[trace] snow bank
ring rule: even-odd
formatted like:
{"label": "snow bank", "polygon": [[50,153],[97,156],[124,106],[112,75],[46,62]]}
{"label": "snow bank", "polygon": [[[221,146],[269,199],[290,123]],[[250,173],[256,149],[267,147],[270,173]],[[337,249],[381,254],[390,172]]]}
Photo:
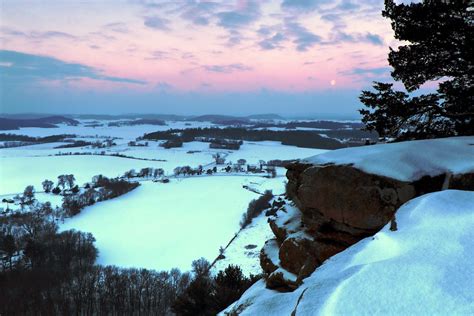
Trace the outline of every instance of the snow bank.
{"label": "snow bank", "polygon": [[289,315],[296,310],[295,315],[359,315],[363,314],[398,315],[439,315],[474,314],[474,226],[474,192],[449,190],[425,195],[410,201],[400,208],[397,213],[398,231],[389,231],[389,224],[373,237],[367,238],[329,259],[310,276],[296,291],[289,293],[281,293],[266,289],[264,281],[259,281],[246,292],[239,301],[228,307],[227,312],[238,310],[242,311],[242,315]]}
{"label": "snow bank", "polygon": [[357,168],[369,173],[381,175],[403,181],[411,181],[416,180],[425,175],[435,176],[449,171],[455,173],[465,173],[474,171],[474,136],[467,137],[456,137],[428,140],[422,140],[367,146],[352,148],[342,149],[325,153],[302,160],[302,162],[317,164],[325,164],[329,163],[342,164],[352,164]]}

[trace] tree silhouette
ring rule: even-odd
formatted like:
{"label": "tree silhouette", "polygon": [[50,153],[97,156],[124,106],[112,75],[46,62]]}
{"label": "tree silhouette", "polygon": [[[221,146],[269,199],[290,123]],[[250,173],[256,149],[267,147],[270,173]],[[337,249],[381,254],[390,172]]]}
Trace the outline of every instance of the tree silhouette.
{"label": "tree silhouette", "polygon": [[474,131],[474,31],[472,1],[467,0],[451,1],[439,1],[425,0],[419,3],[397,4],[392,0],[386,0],[383,16],[390,19],[395,38],[409,44],[399,46],[397,50],[391,48],[388,58],[389,64],[393,67],[392,76],[395,80],[402,82],[408,92],[414,92],[427,82],[440,82],[436,93],[420,95],[412,98],[406,93],[393,90],[392,84],[376,82],[374,86],[375,92],[363,91],[360,97],[361,102],[367,107],[360,110],[367,130],[376,130],[381,137],[400,139],[418,139],[454,135],[472,135]]}

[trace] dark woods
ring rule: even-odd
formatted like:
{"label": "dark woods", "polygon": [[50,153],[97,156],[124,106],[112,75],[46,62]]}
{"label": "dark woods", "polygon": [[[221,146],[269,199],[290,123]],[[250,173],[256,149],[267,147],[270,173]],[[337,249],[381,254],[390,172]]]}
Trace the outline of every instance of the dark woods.
{"label": "dark woods", "polygon": [[23,233],[2,234],[0,240],[0,249],[3,255],[0,276],[0,315],[171,315],[214,315],[239,298],[246,289],[258,279],[256,277],[246,278],[238,267],[230,266],[213,277],[209,272],[210,266],[206,260],[200,259],[193,262],[193,273],[182,273],[177,269],[159,272],[145,269],[125,269],[109,266],[105,267],[94,264],[98,254],[94,244],[95,239],[91,234],[74,231],[58,232],[58,227],[39,213],[32,212],[17,222]]}
{"label": "dark woods", "polygon": [[[167,272],[159,272],[142,269],[120,269],[116,267],[93,265],[97,255],[97,250],[93,245],[94,238],[89,234],[73,231],[59,233],[45,228],[43,232],[34,238],[29,236],[26,240],[14,240],[18,251],[23,253],[22,259],[7,267],[0,274],[0,315],[7,315],[118,315],[166,315],[175,299],[188,285],[190,278],[188,273],[183,274],[177,269]],[[5,247],[5,239],[11,239],[4,236],[1,247]]]}

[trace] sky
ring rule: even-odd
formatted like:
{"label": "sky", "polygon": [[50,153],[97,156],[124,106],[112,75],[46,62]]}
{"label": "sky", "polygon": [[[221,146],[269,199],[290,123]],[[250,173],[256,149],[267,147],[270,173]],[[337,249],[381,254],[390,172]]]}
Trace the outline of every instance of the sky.
{"label": "sky", "polygon": [[389,21],[382,17],[383,0],[246,0],[204,1],[194,0],[160,1],[136,0],[82,1],[70,0],[46,1],[1,0],[0,8],[0,113],[60,113],[64,114],[93,113],[117,114],[125,113],[205,114],[210,113],[238,115],[260,113],[276,113],[291,116],[317,115],[322,117],[335,116],[359,117],[356,110],[362,106],[357,99],[361,90],[370,88],[373,80],[387,81],[391,77],[387,57],[390,46],[397,47]]}

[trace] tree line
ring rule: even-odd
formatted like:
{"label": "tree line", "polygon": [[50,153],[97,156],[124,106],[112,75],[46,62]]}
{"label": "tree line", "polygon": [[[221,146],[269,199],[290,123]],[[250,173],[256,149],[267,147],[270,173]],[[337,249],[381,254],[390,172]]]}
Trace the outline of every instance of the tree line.
{"label": "tree line", "polygon": [[67,134],[54,135],[42,137],[34,137],[23,135],[13,134],[7,133],[2,133],[0,136],[0,141],[6,142],[0,146],[0,148],[8,148],[26,146],[36,144],[49,143],[69,141],[77,135]]}
{"label": "tree line", "polygon": [[260,130],[253,130],[245,128],[192,128],[190,129],[172,129],[165,131],[159,131],[146,134],[140,139],[155,140],[170,140],[184,142],[191,142],[198,138],[206,138],[239,140],[254,141],[278,141],[285,145],[290,145],[299,147],[329,149],[336,149],[346,147],[352,144],[344,144],[337,140],[320,136],[320,132],[312,131],[282,131]]}
{"label": "tree line", "polygon": [[[93,176],[91,183],[87,183],[81,188],[75,184],[75,177],[71,173],[58,176],[57,186],[53,181],[46,179],[41,183],[45,193],[52,193],[57,195],[62,194],[63,198],[62,205],[51,213],[55,219],[62,219],[65,217],[71,217],[78,214],[81,210],[87,206],[93,205],[97,202],[108,200],[125,194],[141,185],[137,182],[130,182],[122,178],[109,178],[102,175]],[[45,205],[38,202],[35,198],[35,187],[29,184],[25,189],[22,195],[18,194],[11,199],[5,198],[1,201],[7,205],[6,213],[10,212],[9,204],[18,203],[23,212],[27,206],[30,212],[39,205]],[[142,170],[151,170],[151,168],[143,168]]]}

